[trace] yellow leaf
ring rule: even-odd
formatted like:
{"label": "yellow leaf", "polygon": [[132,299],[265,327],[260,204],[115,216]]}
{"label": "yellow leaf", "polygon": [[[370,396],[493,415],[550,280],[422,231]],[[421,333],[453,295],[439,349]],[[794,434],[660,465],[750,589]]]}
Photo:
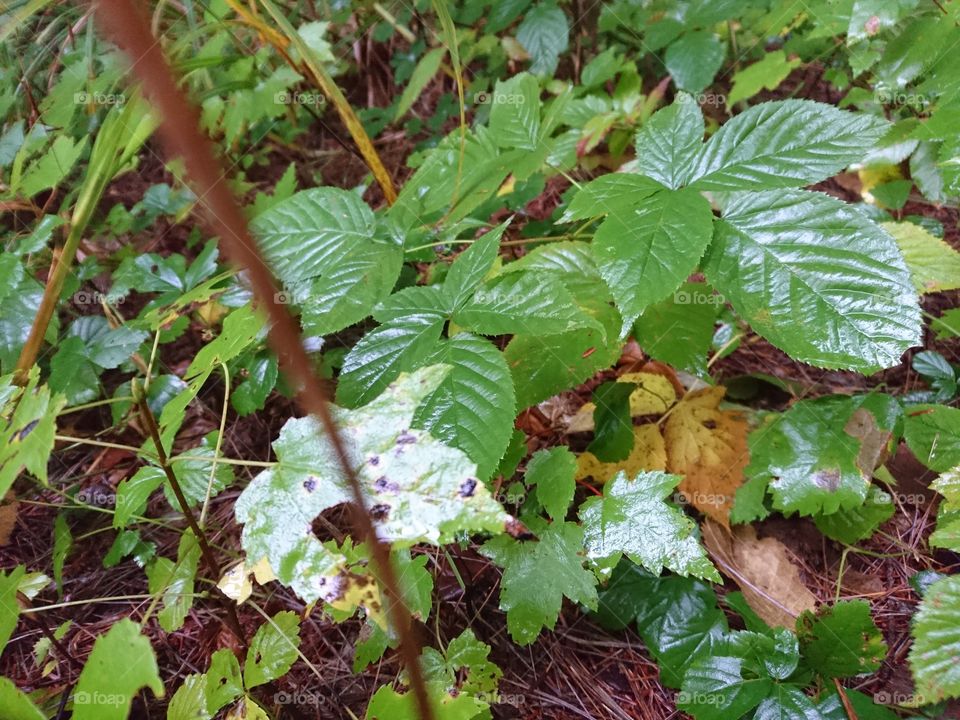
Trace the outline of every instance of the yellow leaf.
{"label": "yellow leaf", "polygon": [[[670,379],[660,374],[644,372],[625,373],[616,380],[620,382],[632,382],[638,386],[630,395],[630,408],[631,416],[662,415],[676,402],[676,391]],[[593,413],[596,407],[593,402],[584,404],[568,423],[567,432],[570,433],[590,431],[594,429]]]}
{"label": "yellow leaf", "polygon": [[365,609],[367,616],[384,630],[388,629],[387,620],[378,585],[372,576],[347,572],[343,572],[335,578],[334,584],[336,595],[325,597],[326,602],[335,609],[345,612],[352,613],[356,608],[361,607]]}
{"label": "yellow leaf", "polygon": [[796,618],[805,610],[815,610],[817,599],[800,579],[799,573],[783,543],[772,537],[758,539],[752,525],[736,526],[732,531],[707,518],[702,525],[702,534],[705,545],[722,572],[737,583],[750,607],[770,626],[794,629]]}
{"label": "yellow leaf", "polygon": [[743,471],[749,460],[747,444],[748,424],[739,412],[718,409],[726,389],[719,386],[702,389],[689,393],[678,403],[667,417],[664,429],[664,436],[668,459],[667,470],[683,477],[679,489],[689,502],[700,511],[725,526],[729,526],[729,511],[732,506],[736,490],[743,482]]}
{"label": "yellow leaf", "polygon": [[632,478],[642,471],[665,470],[667,459],[663,436],[656,424],[651,423],[634,427],[634,447],[627,459],[616,463],[601,463],[591,452],[585,452],[578,456],[576,478],[580,480],[591,478],[596,482],[603,483],[612,478],[622,471]]}

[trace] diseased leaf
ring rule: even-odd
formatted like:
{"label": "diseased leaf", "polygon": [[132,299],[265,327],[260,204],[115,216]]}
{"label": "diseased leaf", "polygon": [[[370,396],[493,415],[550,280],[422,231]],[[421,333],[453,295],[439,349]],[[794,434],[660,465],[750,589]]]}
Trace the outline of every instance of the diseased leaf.
{"label": "diseased leaf", "polygon": [[768,478],[775,508],[785,513],[796,512],[805,515],[828,515],[839,510],[852,510],[861,506],[866,499],[874,470],[885,458],[889,441],[900,411],[897,403],[889,395],[835,396],[797,402],[786,413],[766,416],[764,423],[750,434],[751,461],[745,472],[749,480]]}
{"label": "diseased leaf", "polygon": [[903,352],[920,342],[919,305],[899,250],[892,239],[857,210],[828,196],[802,191],[785,190],[773,192],[731,194],[727,199],[722,220],[716,224],[714,239],[703,265],[709,280],[757,332],[798,360],[822,367],[851,369],[869,373],[898,363]]}
{"label": "diseased leaf", "polygon": [[592,497],[581,505],[579,513],[583,525],[585,546],[589,557],[611,567],[623,554],[657,576],[666,568],[680,574],[720,581],[719,576],[699,543],[695,523],[679,509],[664,501],[674,490],[680,481],[679,477],[661,472],[641,472],[632,479],[622,472],[604,486],[603,498]]}
{"label": "diseased leaf", "polygon": [[540,534],[539,540],[519,542],[506,535],[501,535],[490,540],[482,546],[481,553],[504,569],[501,585],[500,606],[507,614],[507,625],[511,636],[518,644],[527,645],[533,642],[544,627],[551,630],[555,627],[564,597],[596,609],[597,599],[594,576],[583,568],[582,550],[585,537],[580,527],[572,523],[554,522]]}
{"label": "diseased leaf", "polygon": [[[401,377],[373,402],[357,410],[334,409],[334,418],[344,432],[350,454],[380,535],[400,547],[422,542],[438,544],[452,540],[459,532],[501,532],[509,518],[476,476],[476,467],[463,452],[446,446],[425,431],[412,428],[416,408],[443,382],[448,368],[432,366]],[[311,529],[312,520],[323,511],[352,499],[343,483],[333,451],[317,422],[309,417],[288,420],[273,446],[279,464],[260,473],[243,492],[234,507],[239,522],[243,523],[242,545],[251,564],[267,557],[278,578],[309,603],[321,598],[328,602],[339,598],[337,577],[344,558],[321,544]]]}
{"label": "diseased leaf", "polygon": [[960,254],[944,241],[934,236],[920,226],[911,222],[894,223],[888,222],[880,224],[897,242],[904,255],[904,259],[913,279],[914,287],[921,293],[938,292],[960,288]]}

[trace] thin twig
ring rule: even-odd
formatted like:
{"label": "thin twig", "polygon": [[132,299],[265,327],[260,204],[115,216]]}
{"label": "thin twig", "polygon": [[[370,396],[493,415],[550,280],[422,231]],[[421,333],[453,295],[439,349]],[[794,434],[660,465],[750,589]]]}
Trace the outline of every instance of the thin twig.
{"label": "thin twig", "polygon": [[130,0],[101,0],[98,7],[102,24],[109,29],[113,39],[135,59],[133,68],[162,119],[160,130],[171,150],[183,158],[200,204],[208,211],[210,225],[235,263],[246,269],[255,296],[268,314],[270,322],[269,341],[299,388],[299,399],[305,410],[317,418],[333,448],[343,478],[351,491],[354,526],[371,549],[372,558],[389,599],[388,610],[400,640],[400,650],[422,720],[434,720],[434,715],[419,660],[419,648],[412,632],[412,618],[403,600],[388,546],[378,536],[366,506],[365,496],[341,435],[327,404],[326,393],[302,344],[298,328],[287,307],[274,301],[278,287],[247,227],[246,220],[227,185],[227,179],[215,157],[210,141],[199,132],[199,114],[179,90],[169,66],[143,15]]}

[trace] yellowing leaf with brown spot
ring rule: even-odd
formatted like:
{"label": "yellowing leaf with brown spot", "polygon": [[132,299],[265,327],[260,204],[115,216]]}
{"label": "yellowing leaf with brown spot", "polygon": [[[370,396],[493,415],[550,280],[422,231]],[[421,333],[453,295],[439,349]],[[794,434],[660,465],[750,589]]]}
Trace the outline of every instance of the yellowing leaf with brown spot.
{"label": "yellowing leaf with brown spot", "polygon": [[[644,372],[625,373],[616,381],[636,383],[637,387],[630,395],[630,412],[632,417],[664,414],[677,400],[676,391],[670,379],[660,374]],[[594,427],[593,415],[596,407],[594,403],[590,402],[582,406],[568,423],[567,432],[571,433],[592,431]]]}
{"label": "yellowing leaf with brown spot", "polygon": [[706,388],[689,393],[678,403],[667,417],[664,428],[664,437],[668,459],[667,471],[684,477],[678,488],[691,504],[709,517],[725,526],[729,526],[729,514],[737,488],[743,483],[743,471],[749,460],[747,442],[748,424],[739,412],[718,409],[726,389],[721,386]]}
{"label": "yellowing leaf with brown spot", "polygon": [[665,470],[667,462],[666,450],[663,437],[656,424],[651,423],[634,427],[634,447],[627,459],[616,463],[601,463],[591,452],[584,452],[578,456],[576,478],[580,480],[591,478],[596,482],[603,483],[614,477],[621,471],[627,472],[628,477],[634,477],[641,471]]}
{"label": "yellowing leaf with brown spot", "polygon": [[816,597],[803,583],[785,545],[773,537],[758,539],[752,525],[740,525],[731,530],[707,518],[702,525],[703,541],[721,572],[735,581],[742,591],[745,599],[752,609],[770,626],[794,629],[797,617],[804,611],[816,609]]}

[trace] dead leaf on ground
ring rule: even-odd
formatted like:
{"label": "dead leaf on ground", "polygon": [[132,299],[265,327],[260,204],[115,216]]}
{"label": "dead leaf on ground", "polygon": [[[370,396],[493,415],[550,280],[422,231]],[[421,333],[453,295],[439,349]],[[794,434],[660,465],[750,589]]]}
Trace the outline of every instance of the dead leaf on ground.
{"label": "dead leaf on ground", "polygon": [[889,445],[892,433],[879,428],[873,414],[865,408],[859,408],[852,415],[844,427],[845,433],[861,441],[861,445],[857,460],[857,466],[867,478],[871,477],[878,466],[885,463],[889,456]]}
{"label": "dead leaf on ground", "polygon": [[[630,412],[632,417],[640,417],[650,415],[662,415],[677,402],[677,393],[670,379],[660,374],[644,372],[626,373],[617,378],[617,382],[632,382],[638,386],[630,395]],[[596,407],[594,403],[588,402],[579,409],[568,422],[566,433],[588,432],[594,429],[594,411]]]}
{"label": "dead leaf on ground", "polygon": [[576,478],[580,481],[591,477],[595,482],[604,483],[617,475],[620,471],[624,471],[631,478],[641,471],[665,470],[667,461],[666,450],[663,437],[656,424],[651,423],[634,427],[634,444],[633,449],[627,459],[616,463],[602,463],[591,452],[584,452],[578,456]]}
{"label": "dead leaf on ground", "polygon": [[15,527],[18,515],[19,504],[11,490],[7,495],[0,507],[0,547],[5,546],[9,544]]}
{"label": "dead leaf on ground", "polygon": [[800,579],[798,568],[792,561],[785,545],[772,537],[758,539],[753,526],[739,525],[731,530],[707,518],[701,527],[704,543],[722,573],[734,580],[742,590],[744,597],[752,609],[772,627],[794,628],[796,619],[804,610],[816,610],[816,598]]}
{"label": "dead leaf on ground", "polygon": [[737,490],[743,482],[743,471],[749,461],[747,438],[749,427],[742,413],[718,409],[726,388],[717,386],[688,393],[676,406],[667,418],[664,431],[668,459],[667,470],[684,477],[678,488],[691,504],[709,517],[725,526],[729,526],[729,514]]}

